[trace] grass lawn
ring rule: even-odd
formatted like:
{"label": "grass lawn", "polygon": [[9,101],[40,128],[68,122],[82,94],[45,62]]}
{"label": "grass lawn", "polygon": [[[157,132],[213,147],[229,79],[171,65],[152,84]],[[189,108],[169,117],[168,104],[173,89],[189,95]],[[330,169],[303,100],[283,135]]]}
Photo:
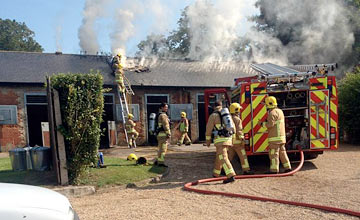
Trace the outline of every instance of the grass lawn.
{"label": "grass lawn", "polygon": [[157,176],[157,175],[165,172],[165,168],[156,166],[148,165],[136,165],[134,161],[128,161],[123,159],[117,158],[105,157],[104,160],[106,168],[91,168],[81,177],[80,184],[93,185],[99,187],[106,185],[119,185],[131,183]]}
{"label": "grass lawn", "polygon": [[[166,168],[149,165],[136,165],[134,161],[129,161],[118,158],[104,157],[106,168],[91,168],[81,176],[79,183],[85,185],[93,185],[98,187],[102,187],[106,185],[118,185],[132,183],[153,177],[164,172]],[[33,170],[25,171],[12,171],[10,158],[0,158],[0,182],[15,183],[35,185],[45,186],[48,185],[56,185],[56,180],[55,173],[52,171],[31,171]]]}

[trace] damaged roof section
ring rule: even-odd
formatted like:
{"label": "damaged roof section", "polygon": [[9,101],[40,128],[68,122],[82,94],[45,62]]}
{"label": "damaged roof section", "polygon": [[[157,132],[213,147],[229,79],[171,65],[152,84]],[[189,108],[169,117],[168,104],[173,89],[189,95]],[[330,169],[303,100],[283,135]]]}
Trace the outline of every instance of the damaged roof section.
{"label": "damaged roof section", "polygon": [[133,86],[164,86],[187,87],[230,87],[234,85],[234,79],[236,78],[257,75],[250,67],[249,63],[227,62],[214,62],[210,63],[194,61],[180,60],[164,60],[160,59],[155,61],[150,60],[143,62],[135,60],[128,60],[129,66],[125,69],[126,76],[130,81]]}

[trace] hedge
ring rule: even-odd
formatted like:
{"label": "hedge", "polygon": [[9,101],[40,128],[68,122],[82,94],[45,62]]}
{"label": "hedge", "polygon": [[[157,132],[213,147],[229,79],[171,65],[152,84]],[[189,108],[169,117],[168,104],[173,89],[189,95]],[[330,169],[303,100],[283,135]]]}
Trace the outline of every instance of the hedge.
{"label": "hedge", "polygon": [[93,163],[96,163],[97,153],[100,142],[101,131],[100,126],[102,119],[104,103],[103,98],[103,80],[102,75],[98,73],[82,74],[72,74],[59,74],[51,77],[51,84],[53,88],[57,90],[59,94],[62,118],[62,125],[58,128],[65,138],[65,145],[67,160],[67,165],[70,184],[77,184],[79,176],[87,167]]}

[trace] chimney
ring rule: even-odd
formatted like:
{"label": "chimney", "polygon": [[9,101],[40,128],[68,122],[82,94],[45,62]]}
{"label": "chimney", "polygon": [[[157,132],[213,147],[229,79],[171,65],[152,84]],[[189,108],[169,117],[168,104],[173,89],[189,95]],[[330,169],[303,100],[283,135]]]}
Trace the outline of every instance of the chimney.
{"label": "chimney", "polygon": [[61,51],[57,51],[56,50],[55,55],[61,55],[63,53]]}

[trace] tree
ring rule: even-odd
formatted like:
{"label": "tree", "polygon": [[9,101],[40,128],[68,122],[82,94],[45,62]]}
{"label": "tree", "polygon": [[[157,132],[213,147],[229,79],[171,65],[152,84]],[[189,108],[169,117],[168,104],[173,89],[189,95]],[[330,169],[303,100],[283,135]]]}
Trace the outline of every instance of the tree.
{"label": "tree", "polygon": [[360,117],[360,98],[359,100],[360,94],[360,64],[354,68],[353,72],[347,73],[345,77],[340,81],[338,89],[339,89],[339,123],[341,130],[347,134],[348,141],[355,143],[360,143],[359,133],[360,131],[360,120],[353,120]]}
{"label": "tree", "polygon": [[164,35],[151,34],[146,37],[146,40],[142,40],[137,46],[139,50],[139,51],[136,52],[136,56],[153,56],[151,55],[162,57],[166,56],[169,51],[167,44],[167,41]]}
{"label": "tree", "polygon": [[39,43],[34,40],[34,32],[27,27],[25,23],[16,22],[15,20],[5,19],[6,20],[0,19],[0,50],[13,51],[24,51],[41,52],[44,50]]}

